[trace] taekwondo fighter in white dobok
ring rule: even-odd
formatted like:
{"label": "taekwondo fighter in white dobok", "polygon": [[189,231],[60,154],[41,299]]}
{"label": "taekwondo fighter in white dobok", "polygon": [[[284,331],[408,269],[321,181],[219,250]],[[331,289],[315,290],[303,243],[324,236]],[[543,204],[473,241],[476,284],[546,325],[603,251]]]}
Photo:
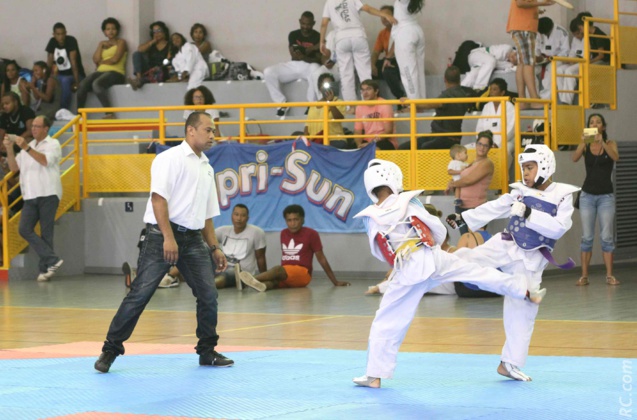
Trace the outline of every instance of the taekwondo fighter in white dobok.
{"label": "taekwondo fighter in white dobok", "polygon": [[[446,221],[454,228],[465,223],[473,230],[480,228],[496,218],[511,218],[505,231],[495,235],[484,244],[472,249],[462,248],[453,254],[465,261],[475,262],[483,266],[498,268],[526,281],[530,290],[539,289],[543,270],[549,262],[563,269],[573,268],[574,262],[570,259],[566,264],[558,265],[551,254],[557,240],[569,230],[572,224],[573,202],[572,196],[579,188],[571,185],[554,182],[550,179],[556,168],[554,153],[545,145],[532,144],[527,146],[518,158],[524,181],[511,184],[512,191],[471,210],[448,216]],[[503,319],[506,339],[497,373],[519,381],[532,381],[519,369],[525,365],[539,305],[504,296]]]}
{"label": "taekwondo fighter in white dobok", "polygon": [[540,303],[546,291],[537,289],[529,292],[526,284],[513,276],[491,268],[485,268],[475,263],[468,263],[451,254],[441,250],[440,246],[446,238],[447,230],[438,218],[429,214],[417,197],[423,190],[402,192],[402,173],[397,165],[388,161],[373,159],[369,163],[364,175],[365,189],[374,203],[353,217],[362,217],[367,228],[372,254],[381,261],[386,261],[394,267],[389,286],[382,299],[370,332],[366,375],[354,379],[356,385],[379,388],[381,378],[391,378],[395,369],[397,354],[422,297],[426,292],[442,283],[462,280],[472,283],[486,290],[524,301],[527,297],[534,305]]}

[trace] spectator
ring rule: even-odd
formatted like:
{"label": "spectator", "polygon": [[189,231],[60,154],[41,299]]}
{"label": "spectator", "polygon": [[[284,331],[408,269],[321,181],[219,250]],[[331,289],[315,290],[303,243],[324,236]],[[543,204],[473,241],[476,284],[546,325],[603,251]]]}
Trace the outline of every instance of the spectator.
{"label": "spectator", "polygon": [[187,82],[187,89],[189,90],[201,86],[203,82],[209,75],[209,68],[195,44],[187,42],[184,36],[178,32],[171,35],[171,41],[175,54],[172,60],[172,66],[177,75],[177,80],[171,80],[174,81]]}
{"label": "spectator", "polygon": [[356,107],[356,119],[365,119],[365,121],[356,121],[354,127],[354,134],[359,135],[364,134],[368,136],[363,138],[355,138],[356,143],[359,148],[364,147],[372,142],[376,142],[376,147],[382,150],[396,150],[398,147],[398,143],[395,137],[377,137],[381,135],[394,134],[394,122],[391,120],[386,120],[393,118],[393,110],[391,105],[382,102],[385,100],[379,96],[379,85],[377,81],[369,79],[361,82],[361,96],[364,101],[378,101],[377,105],[360,105]]}
{"label": "spectator", "polygon": [[[548,17],[541,17],[539,21],[538,29],[539,35],[537,39],[536,50],[537,62],[541,64],[537,70],[539,71],[540,91],[540,97],[544,99],[551,99],[551,70],[552,66],[550,60],[553,57],[568,57],[570,49],[568,33],[562,26],[554,24],[553,20]],[[557,61],[556,63],[559,74],[563,73],[563,69],[569,64]],[[557,80],[557,90],[564,90],[564,78],[560,77]],[[559,98],[563,103],[568,97],[563,93],[559,93]]]}
{"label": "spectator", "polygon": [[[385,18],[381,16],[381,21],[384,27],[378,34],[371,56],[371,64],[372,78],[376,80],[381,79],[385,80],[395,98],[401,98],[407,96],[401,81],[400,70],[398,66],[396,58],[390,48],[391,44],[391,36],[392,24]],[[394,7],[390,5],[385,5],[379,9],[393,16],[394,12]],[[384,54],[383,59],[379,59],[381,54]]]}
{"label": "spectator", "polygon": [[[438,98],[464,98],[470,96],[471,90],[460,86],[460,70],[454,66],[450,66],[445,70],[444,81],[446,89],[440,94]],[[427,109],[436,109],[436,117],[463,117],[472,104],[468,103],[430,103],[418,105],[417,108],[419,111]],[[461,140],[462,136],[457,134],[446,136],[422,137],[418,139],[418,149],[448,149],[455,144],[459,144]],[[462,129],[462,118],[457,119],[451,119],[433,120],[431,124],[431,131],[433,134],[456,133],[460,133]],[[410,149],[410,144],[406,143],[400,146],[400,149]]]}
{"label": "spectator", "polygon": [[[339,100],[337,94],[338,85],[336,83],[334,76],[330,73],[325,73],[319,77],[318,84],[322,96],[317,105],[309,108],[306,124],[304,130],[304,135],[309,137],[312,141],[323,143],[321,136],[323,133],[323,123],[324,109],[323,102],[330,103],[329,110],[330,115],[327,117],[331,120],[329,123],[329,136],[343,136],[344,132],[341,122],[332,120],[344,120],[345,106],[334,103]],[[331,139],[330,141],[332,146],[340,148],[347,148],[348,141]],[[315,122],[309,120],[321,120]]]}
{"label": "spectator", "polygon": [[392,23],[396,23],[395,19],[387,13],[356,0],[345,2],[341,0],[327,0],[324,7],[321,28],[321,52],[326,55],[325,37],[328,25],[331,20],[335,33],[335,39],[336,57],[340,72],[343,97],[344,101],[353,101],[357,100],[356,93],[354,68],[360,80],[371,80],[371,61],[369,47],[365,30],[360,20],[360,10],[379,17],[384,17]]}
{"label": "spectator", "polygon": [[392,29],[392,35],[397,63],[400,69],[402,83],[409,99],[413,99],[426,98],[425,67],[425,42],[424,33],[417,20],[417,16],[424,5],[424,0],[396,0],[394,4],[395,15],[397,22],[391,21],[395,25]]}
{"label": "spectator", "polygon": [[[127,44],[123,39],[119,38],[120,24],[115,18],[109,17],[102,22],[101,29],[108,40],[100,41],[93,55],[93,61],[97,68],[96,71],[81,82],[77,92],[78,108],[84,108],[86,103],[87,96],[90,91],[94,91],[103,108],[107,108],[111,106],[109,98],[107,94],[107,89],[116,84],[121,84],[125,82],[125,67],[127,55]],[[112,112],[106,112],[104,118],[109,119],[116,118]]]}
{"label": "spectator", "polygon": [[[190,106],[195,105],[212,105],[216,103],[213,93],[205,86],[202,85],[188,90],[184,98],[184,105]],[[212,108],[204,111],[212,117],[214,124],[214,133],[216,138],[221,138],[221,132],[218,123],[220,119],[220,112],[216,109]],[[186,119],[195,111],[191,110],[184,110],[184,119]]]}
{"label": "spectator", "polygon": [[[62,194],[59,163],[61,158],[61,148],[58,140],[51,138],[48,134],[52,122],[45,116],[37,116],[31,126],[33,133],[33,139],[29,142],[20,136],[14,137],[4,136],[4,144],[6,148],[8,161],[11,171],[16,172],[20,171],[20,183],[24,200],[19,227],[19,233],[39,256],[39,274],[36,281],[49,281],[64,261],[56,255],[53,249],[54,223],[55,217]],[[14,142],[21,150],[16,157],[13,146]],[[34,230],[39,221],[41,236],[37,235]]]}
{"label": "spectator", "polygon": [[5,72],[2,85],[0,87],[0,96],[4,96],[5,93],[10,92],[15,92],[18,96],[18,100],[20,104],[27,106],[30,104],[30,99],[27,87],[27,81],[19,75],[21,69],[15,60],[10,60],[5,63]]}
{"label": "spectator", "polygon": [[[458,204],[455,205],[455,213],[460,214],[467,210],[475,208],[487,201],[487,194],[494,172],[494,164],[488,157],[488,152],[493,146],[493,135],[489,130],[478,134],[476,142],[476,158],[474,162],[461,172],[461,177],[457,180],[452,180],[449,184],[449,188],[460,188],[461,190]],[[459,231],[463,234],[468,232],[467,226],[461,226]]]}
{"label": "spectator", "polygon": [[517,63],[517,54],[511,45],[505,44],[499,44],[488,47],[479,47],[472,50],[469,54],[467,64],[470,70],[466,74],[460,85],[466,87],[481,91],[489,85],[489,81],[494,70],[505,70],[513,68]]}
{"label": "spectator", "polygon": [[[506,101],[506,127],[502,128],[502,121],[501,116],[503,111],[500,107],[500,101],[493,101],[485,104],[482,110],[482,115],[487,117],[478,120],[476,128],[476,132],[483,132],[488,130],[494,133],[500,133],[493,135],[493,142],[498,147],[502,147],[502,134],[506,134],[507,142],[507,150],[509,158],[513,157],[514,147],[515,125],[515,107],[510,101]],[[501,78],[496,78],[491,81],[489,85],[489,97],[501,97],[508,96],[507,85],[506,81]],[[512,163],[512,158],[508,160]]]}
{"label": "spectator", "polygon": [[[509,14],[506,31],[511,34],[513,40],[518,54],[518,65],[516,71],[516,81],[518,92],[520,98],[526,98],[527,88],[530,98],[539,98],[536,86],[535,77],[535,45],[538,28],[539,12],[539,6],[549,6],[555,3],[553,0],[539,1],[533,0],[511,0],[511,4]],[[521,108],[528,108],[527,104],[520,103]],[[535,105],[530,107],[535,108],[540,107]]]}
{"label": "spectator", "polygon": [[621,283],[613,276],[613,263],[614,239],[615,199],[612,178],[615,162],[619,160],[619,156],[616,142],[608,139],[605,118],[599,114],[591,114],[588,119],[588,128],[598,128],[598,132],[591,143],[582,135],[582,142],[575,151],[572,158],[574,162],[578,162],[583,156],[586,170],[586,177],[580,193],[579,203],[582,225],[581,256],[582,274],[576,285],[584,286],[589,284],[589,267],[592,255],[592,249],[595,233],[596,219],[599,219],[601,245],[603,258],[606,269],[606,284],[611,285],[617,285]]}
{"label": "spectator", "polygon": [[222,271],[227,268],[226,258],[219,248],[212,219],[219,214],[219,210],[214,173],[204,152],[210,148],[214,137],[212,120],[207,114],[199,112],[191,115],[185,123],[185,140],[180,144],[160,154],[154,159],[151,169],[151,191],[144,217],[147,227],[146,243],[139,259],[139,275],[133,283],[130,293],[125,297],[112,321],[99,357],[93,366],[100,372],[107,373],[115,359],[125,351],[123,343],[130,338],[141,315],[163,277],[172,265],[176,265],[184,275],[196,300],[197,332],[198,342],[195,350],[199,356],[199,365],[221,367],[232,366],[234,362],[216,351],[219,338],[216,330],[218,317],[217,291],[212,281],[216,270]]}
{"label": "spectator", "polygon": [[146,83],[157,83],[165,81],[168,77],[168,71],[164,61],[172,57],[172,47],[169,40],[169,31],[165,23],[161,21],[155,21],[150,26],[150,40],[143,44],[139,45],[138,49],[132,55],[135,78],[129,78],[128,82],[135,91],[140,88]]}
{"label": "spectator", "polygon": [[[264,71],[264,79],[273,103],[286,103],[286,98],[281,89],[281,84],[290,82],[300,79],[304,79],[308,82],[307,93],[307,102],[315,101],[314,87],[309,76],[320,67],[321,59],[321,54],[319,50],[320,34],[313,29],[315,22],[313,12],[304,11],[299,21],[300,29],[288,33],[288,47],[291,57],[291,61],[267,67]],[[283,118],[289,109],[284,106],[277,109],[276,115]]]}
{"label": "spectator", "polygon": [[289,205],[284,209],[283,214],[288,227],[281,232],[282,262],[280,266],[276,266],[255,276],[246,271],[240,272],[240,278],[244,283],[260,292],[264,292],[269,289],[284,288],[295,288],[308,286],[312,279],[312,261],[315,254],[318,261],[328,277],[335,286],[349,286],[350,283],[337,280],[324,253],[319,234],[314,229],[303,227],[305,214],[303,207],[296,205]]}
{"label": "spectator", "polygon": [[78,43],[75,37],[68,35],[64,23],[57,22],[53,27],[53,36],[49,41],[45,49],[47,53],[47,64],[49,68],[56,77],[61,89],[60,107],[65,109],[70,110],[71,106],[72,93],[77,90],[81,80],[86,77],[83,65]]}
{"label": "spectator", "polygon": [[334,31],[330,31],[326,36],[326,55],[322,54],[321,56],[322,64],[319,68],[313,71],[311,78],[311,82],[315,89],[315,98],[317,99],[323,96],[318,80],[320,76],[326,73],[331,74],[335,82],[340,82],[340,77],[339,68],[336,62],[334,39]]}
{"label": "spectator", "polygon": [[10,91],[2,95],[1,102],[3,112],[0,116],[0,138],[4,138],[5,134],[13,134],[21,137],[28,141],[33,138],[31,126],[36,115],[31,108],[20,104],[20,97],[14,92]]}
{"label": "spectator", "polygon": [[[581,25],[581,20],[575,17],[570,23],[569,29],[573,37],[572,38],[571,45],[568,56],[572,58],[583,58],[584,51],[583,36],[583,31],[580,29]],[[563,89],[569,91],[575,90],[578,83],[578,79],[574,77],[564,78],[563,85]],[[563,73],[568,75],[575,76],[580,74],[580,63],[574,63],[569,65],[564,68]],[[566,92],[561,98],[562,101],[567,104],[573,104],[575,93]]]}
{"label": "spectator", "polygon": [[[598,50],[610,51],[610,40],[607,36],[607,34],[600,29],[591,21],[589,23],[589,34],[596,37],[590,37],[589,42],[591,53],[590,63],[606,64],[606,65],[610,64],[610,54],[606,54],[594,51],[594,50]],[[593,18],[592,14],[589,12],[581,12],[576,16],[577,28],[573,35],[578,38],[583,39],[584,33],[585,18]],[[606,38],[599,38],[600,36]]]}
{"label": "spectator", "polygon": [[34,112],[46,115],[49,119],[53,119],[56,112],[59,108],[60,98],[57,94],[57,81],[51,73],[47,64],[43,61],[38,61],[34,63],[31,82],[27,83],[27,88],[30,93],[30,103],[31,108]]}
{"label": "spectator", "polygon": [[219,244],[228,261],[228,269],[215,277],[215,284],[218,289],[227,287],[236,286],[238,290],[242,290],[242,283],[238,276],[242,270],[254,275],[267,271],[266,254],[266,244],[265,233],[261,228],[248,223],[249,217],[249,209],[244,204],[236,204],[232,212],[232,226],[222,226],[216,229],[216,233]]}
{"label": "spectator", "polygon": [[200,23],[196,23],[191,27],[190,34],[191,38],[193,42],[198,49],[207,64],[210,55],[212,51],[212,47],[209,41],[207,41],[207,36],[208,34],[206,28]]}
{"label": "spectator", "polygon": [[[462,171],[468,166],[467,159],[468,159],[467,150],[464,146],[458,144],[454,145],[450,148],[450,155],[452,159],[448,165],[448,174],[452,177],[452,181],[456,181],[460,179]],[[455,198],[454,203],[455,205],[459,205],[463,202],[460,199],[460,188],[454,188],[454,194]]]}

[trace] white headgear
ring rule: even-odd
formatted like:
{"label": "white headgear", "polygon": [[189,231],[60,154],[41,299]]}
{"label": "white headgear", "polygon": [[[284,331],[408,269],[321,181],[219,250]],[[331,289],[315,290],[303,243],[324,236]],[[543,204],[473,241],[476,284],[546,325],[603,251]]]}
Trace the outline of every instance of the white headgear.
{"label": "white headgear", "polygon": [[378,202],[378,198],[372,192],[374,188],[381,186],[387,186],[392,190],[395,195],[403,191],[403,174],[399,167],[394,163],[389,161],[378,159],[373,159],[368,163],[368,167],[364,174],[364,182],[367,194],[374,203]]}
{"label": "white headgear", "polygon": [[537,162],[538,170],[534,181],[534,187],[541,185],[545,182],[555,173],[556,167],[555,157],[553,151],[547,146],[543,144],[531,144],[526,146],[523,152],[519,154],[518,158],[521,171],[523,171],[522,165],[527,162]]}

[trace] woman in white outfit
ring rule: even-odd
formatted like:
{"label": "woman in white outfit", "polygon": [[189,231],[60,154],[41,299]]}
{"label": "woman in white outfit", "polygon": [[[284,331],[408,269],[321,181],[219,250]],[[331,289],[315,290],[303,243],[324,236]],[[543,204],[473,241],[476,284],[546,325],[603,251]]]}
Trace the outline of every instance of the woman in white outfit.
{"label": "woman in white outfit", "polygon": [[335,33],[335,52],[341,78],[341,87],[343,99],[347,101],[353,101],[357,99],[356,92],[354,67],[361,81],[371,79],[371,56],[367,37],[359,15],[361,10],[378,17],[384,17],[394,25],[397,21],[390,15],[375,8],[363,3],[359,0],[327,0],[324,8],[320,34],[321,34],[321,53],[327,56],[326,37],[327,26],[331,20]]}
{"label": "woman in white outfit", "polygon": [[391,36],[394,43],[394,50],[396,59],[400,69],[401,79],[407,95],[409,99],[415,99],[426,98],[425,75],[425,42],[424,33],[417,21],[417,15],[421,10],[424,5],[424,0],[396,0],[394,4],[394,16],[398,23],[393,26]]}
{"label": "woman in white outfit", "polygon": [[172,60],[172,65],[174,69],[180,77],[180,80],[188,80],[187,90],[200,86],[209,75],[208,66],[196,45],[192,43],[187,42],[184,36],[179,33],[174,33],[171,37],[171,41],[174,47],[177,52]]}

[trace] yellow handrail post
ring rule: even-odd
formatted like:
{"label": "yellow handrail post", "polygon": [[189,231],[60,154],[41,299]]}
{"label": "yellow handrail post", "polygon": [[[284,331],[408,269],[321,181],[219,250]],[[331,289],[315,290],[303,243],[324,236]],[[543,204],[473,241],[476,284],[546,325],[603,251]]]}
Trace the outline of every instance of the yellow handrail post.
{"label": "yellow handrail post", "polygon": [[242,145],[246,142],[245,127],[245,119],[246,121],[245,112],[245,108],[243,105],[239,110],[239,141]]}
{"label": "yellow handrail post", "polygon": [[83,109],[79,111],[81,116],[82,138],[82,151],[83,173],[83,198],[88,198],[90,192],[88,187],[89,183],[89,173],[88,144],[88,132],[87,123],[88,125],[87,112]]}
{"label": "yellow handrail post", "polygon": [[584,26],[584,52],[583,57],[585,61],[582,66],[583,67],[584,89],[582,89],[584,94],[584,108],[590,108],[590,82],[589,78],[590,54],[590,41],[589,26],[587,21],[585,18],[583,28]]}
{"label": "yellow handrail post", "polygon": [[[520,108],[519,103],[517,100],[515,103],[515,121],[517,122],[515,128],[514,157],[518,156],[520,152],[521,139],[520,116]],[[515,181],[521,178],[521,175],[519,165],[515,165]]]}
{"label": "yellow handrail post", "polygon": [[557,146],[557,125],[558,121],[557,117],[558,109],[558,99],[559,95],[557,85],[557,80],[558,62],[552,59],[551,64],[551,69],[552,73],[551,82],[551,107],[552,111],[550,128],[551,127],[550,133],[551,137],[551,146],[552,150],[556,150]]}
{"label": "yellow handrail post", "polygon": [[501,190],[504,194],[508,189],[508,170],[509,164],[508,160],[509,155],[508,148],[508,133],[507,118],[506,105],[509,98],[500,100],[501,117],[501,121],[500,125],[501,129],[500,135],[501,139],[501,162],[504,162],[500,165],[501,181]]}
{"label": "yellow handrail post", "polygon": [[327,104],[327,101],[324,105],[323,119],[322,123],[323,125],[323,144],[326,145],[330,145],[329,135],[330,135],[329,131],[329,127],[328,116],[330,107],[328,102]]}
{"label": "yellow handrail post", "polygon": [[417,182],[416,170],[417,164],[417,142],[416,138],[417,126],[416,122],[417,106],[413,101],[410,105],[410,154],[410,175],[411,185],[408,186],[409,189],[417,189],[416,181]]}
{"label": "yellow handrail post", "polygon": [[8,226],[9,214],[8,191],[8,180],[12,174],[12,172],[3,178],[2,184],[0,188],[0,204],[3,210],[2,213],[2,239],[3,243],[2,252],[2,269],[9,269],[9,245]]}
{"label": "yellow handrail post", "polygon": [[162,108],[159,111],[159,140],[162,145],[166,144],[165,143],[166,136],[165,117],[165,112]]}
{"label": "yellow handrail post", "polygon": [[80,211],[81,207],[81,190],[80,167],[80,126],[80,118],[77,118],[73,127],[74,137],[75,137],[74,146],[74,160],[75,172],[74,176],[75,180],[75,196],[74,211]]}
{"label": "yellow handrail post", "polygon": [[[620,17],[619,10],[619,0],[614,0],[614,19],[617,23],[617,33],[615,37],[615,42],[617,62],[617,68],[621,67],[621,53],[619,34],[619,21]],[[612,24],[611,29],[615,26]],[[612,35],[612,30],[611,33]]]}

